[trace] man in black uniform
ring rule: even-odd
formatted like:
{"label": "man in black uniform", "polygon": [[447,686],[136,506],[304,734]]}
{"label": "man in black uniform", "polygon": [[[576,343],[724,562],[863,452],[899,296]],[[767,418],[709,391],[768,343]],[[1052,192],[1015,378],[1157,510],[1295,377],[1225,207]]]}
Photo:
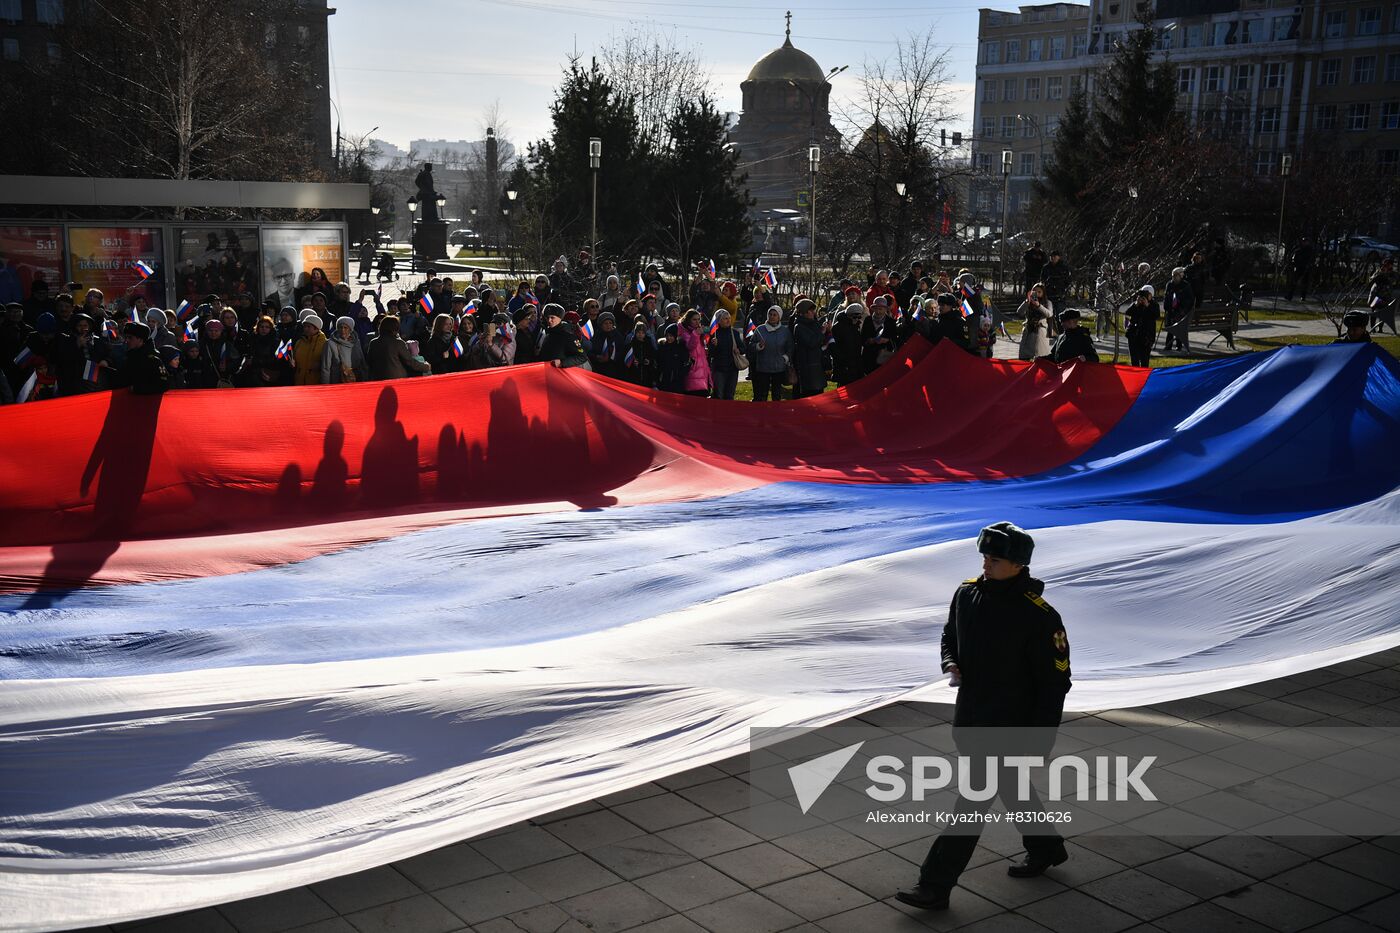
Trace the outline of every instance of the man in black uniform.
{"label": "man in black uniform", "polygon": [[1372,343],[1368,329],[1369,317],[1365,311],[1354,309],[1345,313],[1343,317],[1343,323],[1346,329],[1344,333],[1332,342],[1335,344],[1362,343]]}
{"label": "man in black uniform", "polygon": [[168,374],[166,366],[156,353],[150,341],[151,332],[147,325],[137,322],[126,323],[123,330],[127,351],[124,361],[112,380],[112,388],[129,387],[134,395],[160,395],[168,388]]}
{"label": "man in black uniform", "polygon": [[[959,751],[975,770],[969,787],[987,787],[988,755],[1002,760],[1011,755],[1048,756],[1070,684],[1069,645],[1059,614],[1042,598],[1043,582],[1028,575],[1034,543],[1030,535],[1010,522],[999,522],[981,530],[977,545],[983,556],[983,575],[964,582],[955,593],[942,637],[942,670],[950,674],[950,684],[959,687],[952,727]],[[900,902],[926,909],[946,909],[949,895],[977,845],[982,823],[974,819],[956,824],[935,840],[921,868],[917,886],[897,892]],[[1023,862],[1009,867],[1008,874],[1018,878],[1035,877],[1068,858],[1062,838],[1052,831],[1042,835],[1027,834],[1026,828],[1048,825],[1032,821],[1018,822],[1027,854]],[[1042,805],[1032,786],[1028,800],[1016,801],[1017,771],[1002,764],[996,774],[998,793],[1008,811],[1038,812]],[[987,813],[993,801],[976,802],[959,797],[956,814]],[[1011,740],[1000,737],[1004,730],[983,727],[1020,727]]]}
{"label": "man in black uniform", "polygon": [[1079,360],[1089,362],[1099,362],[1099,358],[1091,336],[1088,331],[1080,326],[1081,315],[1079,309],[1067,308],[1059,314],[1061,333],[1056,339],[1051,350],[1052,359],[1057,363],[1063,363]]}
{"label": "man in black uniform", "polygon": [[581,367],[591,369],[579,329],[571,322],[563,320],[564,310],[562,306],[556,303],[549,303],[542,309],[547,330],[540,349],[539,362],[550,362],[554,367],[563,368]]}

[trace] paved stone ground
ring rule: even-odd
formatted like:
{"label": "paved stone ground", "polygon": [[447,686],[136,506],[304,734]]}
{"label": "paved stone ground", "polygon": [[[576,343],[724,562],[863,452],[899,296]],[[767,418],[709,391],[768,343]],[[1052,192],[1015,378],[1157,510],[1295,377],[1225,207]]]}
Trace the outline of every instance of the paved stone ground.
{"label": "paved stone ground", "polygon": [[[1020,849],[1012,828],[989,828],[948,912],[928,913],[909,910],[891,897],[897,887],[912,882],[928,843],[924,826],[886,848],[832,824],[776,838],[763,835],[747,818],[746,756],[738,756],[370,871],[272,895],[110,928],[148,933],[445,933],[581,933],[588,930],[684,933],[943,931],[1101,933],[1126,930],[1180,933],[1311,931],[1330,933],[1400,929],[1400,837],[1073,837],[1070,861],[1039,880],[1012,880],[1004,870]],[[1396,650],[1245,688],[1145,708],[1148,714],[1228,728],[1249,723],[1326,726],[1400,725],[1400,652]],[[950,706],[901,702],[859,717],[859,724],[895,730],[945,722]],[[1193,775],[1216,786],[1257,780],[1285,794],[1320,778],[1314,772],[1274,774],[1242,766],[1232,775]],[[1144,722],[1143,710],[1077,714],[1074,718],[1130,725]],[[1397,814],[1400,800],[1368,802]],[[1189,760],[1168,765],[1184,778]]]}

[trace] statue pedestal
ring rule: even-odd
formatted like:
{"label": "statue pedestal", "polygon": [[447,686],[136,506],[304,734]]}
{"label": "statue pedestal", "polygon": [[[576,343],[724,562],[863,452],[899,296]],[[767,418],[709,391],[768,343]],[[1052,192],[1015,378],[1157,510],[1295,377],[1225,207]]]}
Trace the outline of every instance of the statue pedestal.
{"label": "statue pedestal", "polygon": [[415,257],[427,264],[435,260],[447,258],[447,221],[417,221],[414,226],[412,244]]}

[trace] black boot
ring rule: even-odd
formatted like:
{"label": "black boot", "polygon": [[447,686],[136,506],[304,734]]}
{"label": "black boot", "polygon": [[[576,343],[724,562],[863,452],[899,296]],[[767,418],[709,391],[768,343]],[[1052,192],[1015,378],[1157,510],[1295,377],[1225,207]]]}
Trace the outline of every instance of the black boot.
{"label": "black boot", "polygon": [[1030,878],[1037,877],[1043,874],[1050,868],[1064,863],[1068,858],[1067,852],[1062,845],[1058,850],[1052,850],[1047,853],[1040,853],[1032,854],[1028,852],[1026,857],[1022,862],[1008,867],[1007,873],[1010,877],[1019,878]]}
{"label": "black boot", "polygon": [[896,896],[897,900],[913,907],[930,910],[943,910],[949,907],[949,893],[947,889],[919,883],[911,888],[897,890]]}

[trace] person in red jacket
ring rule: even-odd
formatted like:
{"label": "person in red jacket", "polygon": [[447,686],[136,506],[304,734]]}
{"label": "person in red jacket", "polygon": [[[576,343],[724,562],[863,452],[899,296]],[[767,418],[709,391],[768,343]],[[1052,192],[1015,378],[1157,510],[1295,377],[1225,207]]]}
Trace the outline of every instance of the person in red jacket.
{"label": "person in red jacket", "polygon": [[898,307],[897,299],[894,292],[889,283],[889,271],[881,270],[876,273],[875,282],[867,290],[865,296],[865,303],[867,307],[873,307],[875,299],[882,296],[886,297],[889,312],[893,315]]}

